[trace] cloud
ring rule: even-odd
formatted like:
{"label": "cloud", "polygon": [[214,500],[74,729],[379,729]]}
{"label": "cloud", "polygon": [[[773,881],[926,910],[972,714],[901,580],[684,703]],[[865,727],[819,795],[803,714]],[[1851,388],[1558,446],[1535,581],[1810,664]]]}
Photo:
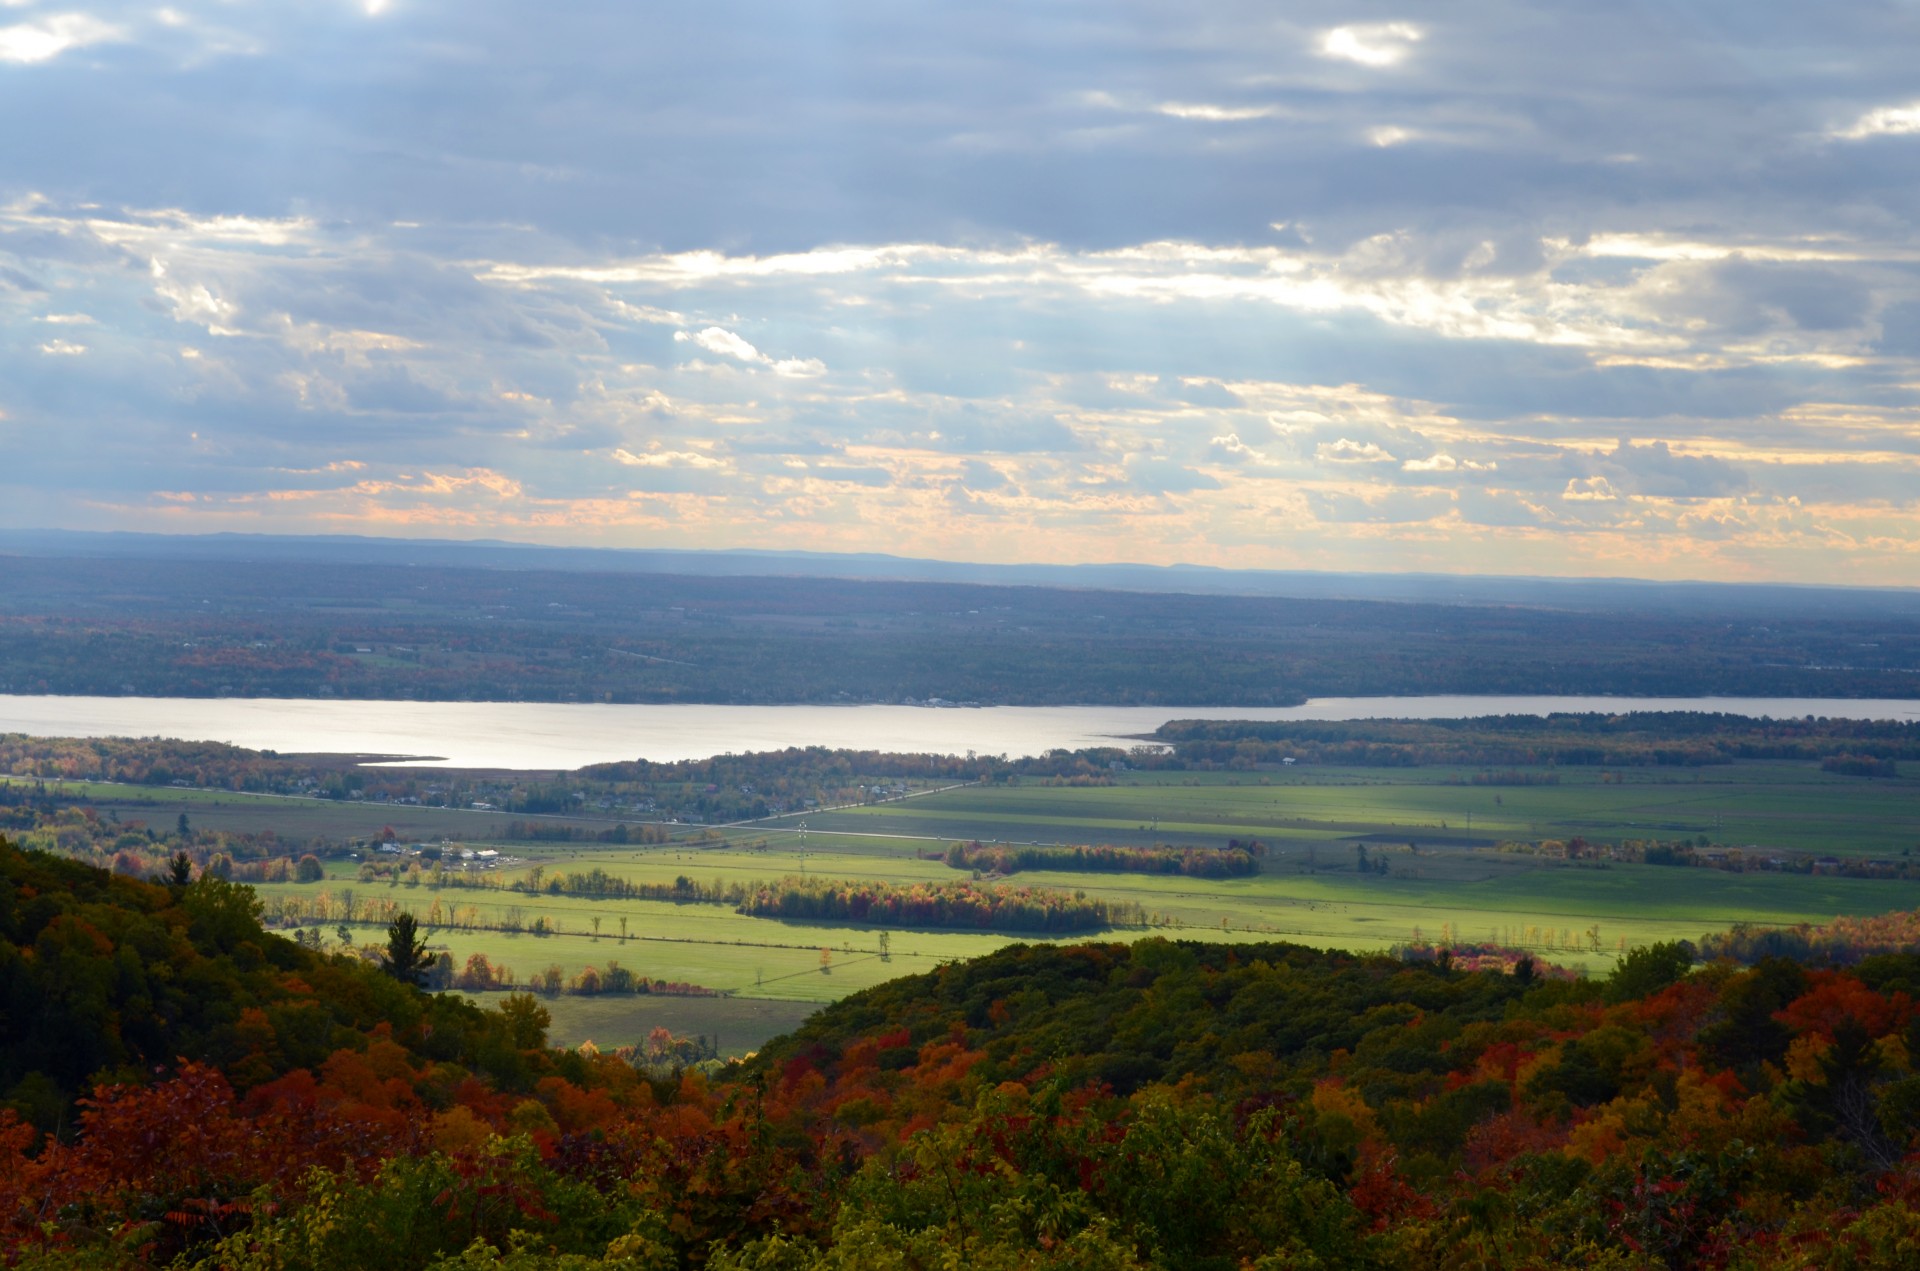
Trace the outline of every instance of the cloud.
{"label": "cloud", "polygon": [[[1829,6],[1816,40],[1763,10],[1736,24],[1673,23],[1663,9],[1560,9],[1538,22],[1490,0],[1296,21],[1259,6],[1109,5],[1049,25],[996,0],[969,12],[906,6],[821,39],[817,12],[771,5],[748,25],[711,6],[394,6],[171,3],[173,9],[1,3],[0,71],[34,116],[0,141],[0,394],[10,449],[0,491],[11,524],[484,533],[589,541],[1173,560],[1295,567],[1751,575],[1920,583],[1920,272],[1910,228],[1920,169],[1886,160],[1920,121],[1909,65],[1920,22],[1912,6]],[[527,97],[562,64],[566,93]]]}
{"label": "cloud", "polygon": [[994,406],[942,403],[900,439],[905,443],[951,453],[996,453],[1011,454],[1074,451],[1082,445],[1075,431],[1057,417]]}
{"label": "cloud", "polygon": [[43,292],[47,289],[35,279],[16,269],[0,264],[0,286],[24,292],[35,293]]}
{"label": "cloud", "polygon": [[996,465],[972,459],[963,466],[959,482],[967,489],[973,491],[988,491],[1009,488],[1013,483]]}
{"label": "cloud", "polygon": [[1831,135],[1839,139],[1857,141],[1876,137],[1912,135],[1920,132],[1920,101],[1900,105],[1880,107],[1867,111],[1846,127],[1834,130]]}
{"label": "cloud", "polygon": [[1478,489],[1466,486],[1457,493],[1455,507],[1462,522],[1471,525],[1505,529],[1531,529],[1549,526],[1553,519],[1540,504],[1511,491]]}
{"label": "cloud", "polygon": [[1228,106],[1205,103],[1166,102],[1153,107],[1157,113],[1177,119],[1211,122],[1243,122],[1271,117],[1277,112],[1273,106]]}
{"label": "cloud", "polygon": [[713,325],[698,332],[677,331],[674,335],[675,342],[690,342],[712,353],[751,363],[759,363],[767,360],[760,351],[738,334]]}
{"label": "cloud", "polygon": [[1264,457],[1245,443],[1236,432],[1211,438],[1209,445],[1209,453],[1216,461],[1235,464],[1264,462]]}
{"label": "cloud", "polygon": [[45,16],[35,21],[0,27],[0,62],[30,64],[50,61],[68,50],[126,38],[123,29],[81,12]]}
{"label": "cloud", "polygon": [[1392,67],[1405,59],[1414,44],[1425,38],[1422,29],[1405,21],[1337,26],[1323,31],[1317,41],[1318,50],[1324,57],[1352,62],[1370,68]]}
{"label": "cloud", "polygon": [[1603,480],[1611,479],[1611,486],[1636,495],[1677,498],[1715,497],[1743,492],[1751,486],[1747,474],[1736,466],[1714,456],[1681,454],[1672,450],[1666,441],[1656,440],[1640,446],[1622,438],[1613,451],[1593,456],[1592,464],[1601,470]]}
{"label": "cloud", "polygon": [[677,342],[689,342],[709,352],[749,364],[767,366],[779,377],[795,379],[812,379],[825,375],[827,368],[818,358],[771,358],[735,332],[716,326],[710,326],[697,332],[676,331],[673,338]]}
{"label": "cloud", "polygon": [[1449,454],[1438,453],[1422,459],[1409,459],[1401,464],[1403,471],[1414,473],[1486,472],[1498,471],[1497,462],[1481,462],[1470,460],[1460,460]]}
{"label": "cloud", "polygon": [[1375,442],[1360,442],[1343,437],[1333,442],[1318,444],[1314,456],[1322,461],[1340,463],[1377,463],[1394,462],[1396,458]]}
{"label": "cloud", "polygon": [[1385,491],[1363,496],[1340,492],[1311,491],[1307,498],[1316,518],[1323,522],[1341,524],[1411,524],[1431,521],[1452,511],[1454,502],[1448,494],[1402,491]]}
{"label": "cloud", "polygon": [[424,382],[408,366],[384,365],[350,372],[341,377],[340,384],[346,404],[353,410],[420,415],[430,415],[464,411],[465,407],[456,396]]}
{"label": "cloud", "polygon": [[1220,483],[1211,477],[1165,458],[1134,453],[1127,456],[1123,464],[1128,484],[1134,489],[1151,494],[1183,494],[1220,488]]}
{"label": "cloud", "polygon": [[727,466],[724,460],[712,455],[690,451],[651,451],[636,454],[623,448],[616,448],[610,456],[617,462],[631,467],[656,468],[718,469]]}
{"label": "cloud", "polygon": [[864,466],[818,465],[811,469],[811,475],[822,481],[873,488],[886,487],[893,483],[893,474],[888,469],[875,466]]}
{"label": "cloud", "polygon": [[1560,497],[1569,501],[1611,501],[1617,499],[1619,495],[1605,477],[1570,478]]}

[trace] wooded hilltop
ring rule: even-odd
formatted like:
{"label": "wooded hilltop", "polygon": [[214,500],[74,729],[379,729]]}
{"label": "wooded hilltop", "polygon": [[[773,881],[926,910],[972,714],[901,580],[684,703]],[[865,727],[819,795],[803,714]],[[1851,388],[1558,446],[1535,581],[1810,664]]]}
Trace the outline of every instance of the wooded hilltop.
{"label": "wooded hilltop", "polygon": [[935,1268],[1901,1267],[1920,1249],[1920,955],[1882,953],[1840,970],[1783,960],[1698,966],[1684,944],[1636,950],[1605,983],[1551,978],[1523,958],[1510,973],[1461,971],[1443,951],[1418,962],[1266,944],[1172,942],[1016,947],[847,997],[744,1064],[677,1067],[634,1055],[548,1049],[541,1002],[515,994],[490,1011],[412,986],[403,941],[395,964],[315,951],[262,930],[251,890],[210,874],[143,883],[50,855],[0,846],[0,1257],[21,1268]]}

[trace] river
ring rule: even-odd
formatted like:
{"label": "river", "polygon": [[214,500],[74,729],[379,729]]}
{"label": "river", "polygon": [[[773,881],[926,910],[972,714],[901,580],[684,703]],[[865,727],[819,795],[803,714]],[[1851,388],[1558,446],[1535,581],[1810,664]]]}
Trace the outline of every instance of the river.
{"label": "river", "polygon": [[638,758],[667,761],[808,745],[888,751],[1028,755],[1056,748],[1128,744],[1170,719],[1332,720],[1370,718],[1446,718],[1567,711],[1702,710],[1753,716],[1920,720],[1920,701],[1734,698],[1622,698],[1587,696],[1461,696],[1326,698],[1288,708],[1063,706],[940,709],[889,705],[827,706],[634,705],[29,696],[0,696],[0,731],[62,737],[150,736],[212,741],[289,753],[337,753],[427,757],[445,767],[569,769],[592,763]]}

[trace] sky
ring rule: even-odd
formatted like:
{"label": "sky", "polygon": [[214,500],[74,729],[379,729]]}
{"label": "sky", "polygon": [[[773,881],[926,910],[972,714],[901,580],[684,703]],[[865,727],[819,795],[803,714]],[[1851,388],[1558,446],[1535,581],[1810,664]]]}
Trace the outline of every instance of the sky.
{"label": "sky", "polygon": [[348,533],[612,546],[876,551],[952,559],[1920,585],[1920,3],[1240,2],[1236,0],[971,0],[967,3],[293,0],[142,4],[0,0],[0,525],[175,532]]}

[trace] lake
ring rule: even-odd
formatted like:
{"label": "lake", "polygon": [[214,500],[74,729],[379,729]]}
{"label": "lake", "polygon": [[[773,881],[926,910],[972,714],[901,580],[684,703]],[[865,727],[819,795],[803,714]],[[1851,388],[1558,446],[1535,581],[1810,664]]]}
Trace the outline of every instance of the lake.
{"label": "lake", "polygon": [[1326,698],[1287,708],[1070,706],[943,709],[887,705],[823,706],[636,705],[26,696],[0,696],[0,731],[67,737],[152,736],[225,742],[253,749],[429,757],[444,766],[566,770],[592,763],[635,758],[668,761],[808,745],[885,751],[1029,755],[1055,748],[1126,744],[1170,719],[1330,720],[1372,718],[1445,718],[1568,711],[1705,710],[1753,716],[1920,720],[1920,701],[1765,698],[1621,698],[1590,696],[1463,696]]}

